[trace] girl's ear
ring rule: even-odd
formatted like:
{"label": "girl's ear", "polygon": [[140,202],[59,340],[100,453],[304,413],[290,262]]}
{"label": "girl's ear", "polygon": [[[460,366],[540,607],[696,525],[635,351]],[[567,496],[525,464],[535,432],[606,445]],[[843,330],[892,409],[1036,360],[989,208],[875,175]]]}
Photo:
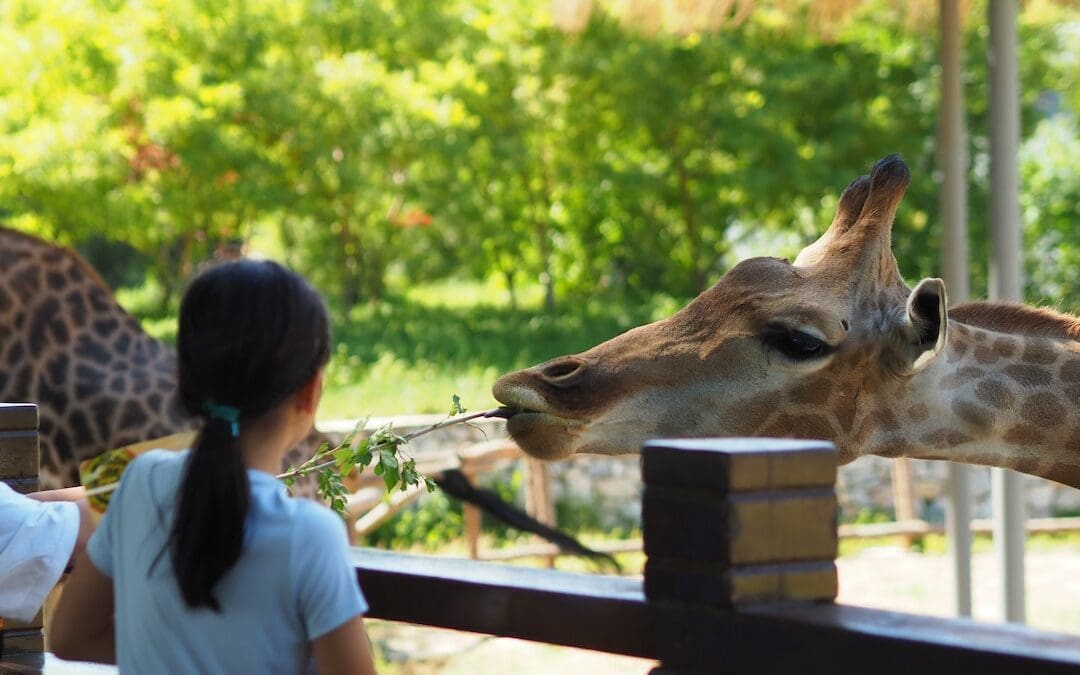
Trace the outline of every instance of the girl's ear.
{"label": "girl's ear", "polygon": [[314,413],[318,406],[321,399],[324,381],[324,368],[319,368],[315,375],[306,382],[298,391],[295,399],[297,409],[305,413]]}

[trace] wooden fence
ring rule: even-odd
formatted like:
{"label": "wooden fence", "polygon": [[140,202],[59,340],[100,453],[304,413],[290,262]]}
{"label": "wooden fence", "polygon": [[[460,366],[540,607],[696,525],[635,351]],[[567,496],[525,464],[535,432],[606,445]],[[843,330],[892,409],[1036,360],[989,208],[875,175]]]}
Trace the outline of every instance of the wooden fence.
{"label": "wooden fence", "polygon": [[647,561],[643,580],[510,567],[476,561],[443,559],[359,549],[352,551],[359,582],[371,605],[371,617],[526,639],[658,660],[654,674],[827,672],[832,673],[933,673],[998,672],[1042,674],[1080,672],[1080,639],[1022,627],[903,614],[834,604],[837,584],[834,560],[837,544],[834,450],[827,443],[757,439],[683,440],[648,443],[643,452],[643,531]]}
{"label": "wooden fence", "polygon": [[[0,403],[0,478],[18,492],[27,493],[36,491],[38,486],[39,460],[38,425],[38,410],[36,405]],[[42,615],[40,611],[29,623],[0,618],[0,660],[5,664],[25,660],[19,657],[28,657],[31,663],[43,650]]]}

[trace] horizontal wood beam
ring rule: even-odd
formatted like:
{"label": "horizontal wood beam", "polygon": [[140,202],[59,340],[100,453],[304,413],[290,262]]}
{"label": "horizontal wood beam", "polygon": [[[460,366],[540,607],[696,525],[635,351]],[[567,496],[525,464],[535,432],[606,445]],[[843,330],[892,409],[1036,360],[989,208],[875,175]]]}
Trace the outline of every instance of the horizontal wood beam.
{"label": "horizontal wood beam", "polygon": [[1076,673],[1080,665],[1080,641],[1074,636],[1055,634],[1023,627],[889,612],[829,603],[770,603],[723,609],[646,601],[641,580],[523,568],[473,561],[402,554],[357,548],[351,552],[358,580],[371,606],[370,617],[510,637],[660,660],[668,667],[693,668],[744,673],[806,672],[863,673],[1005,672],[1022,674]]}

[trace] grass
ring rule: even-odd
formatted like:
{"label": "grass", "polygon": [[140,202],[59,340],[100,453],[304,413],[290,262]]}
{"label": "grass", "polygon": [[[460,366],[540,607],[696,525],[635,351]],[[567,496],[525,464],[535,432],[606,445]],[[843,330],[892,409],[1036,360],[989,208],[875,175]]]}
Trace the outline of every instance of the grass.
{"label": "grass", "polygon": [[443,413],[448,410],[451,396],[457,393],[468,408],[476,410],[497,405],[491,395],[491,385],[502,374],[566,354],[579,352],[633,327],[667,315],[678,306],[667,298],[640,304],[593,301],[568,302],[554,315],[544,314],[535,300],[512,309],[484,284],[460,281],[416,288],[406,294],[376,304],[358,305],[335,321],[335,347],[320,416],[326,419],[418,413]]}

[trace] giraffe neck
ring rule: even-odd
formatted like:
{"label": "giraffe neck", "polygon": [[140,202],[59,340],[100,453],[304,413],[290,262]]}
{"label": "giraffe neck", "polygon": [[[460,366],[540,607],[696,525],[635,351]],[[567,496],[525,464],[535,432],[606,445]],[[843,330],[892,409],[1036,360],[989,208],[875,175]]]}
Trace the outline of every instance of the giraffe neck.
{"label": "giraffe neck", "polygon": [[946,351],[911,384],[922,402],[906,407],[909,420],[913,423],[912,446],[904,455],[1007,467],[1080,488],[1080,321],[1057,313],[1014,306],[978,303],[957,308],[950,319]]}

